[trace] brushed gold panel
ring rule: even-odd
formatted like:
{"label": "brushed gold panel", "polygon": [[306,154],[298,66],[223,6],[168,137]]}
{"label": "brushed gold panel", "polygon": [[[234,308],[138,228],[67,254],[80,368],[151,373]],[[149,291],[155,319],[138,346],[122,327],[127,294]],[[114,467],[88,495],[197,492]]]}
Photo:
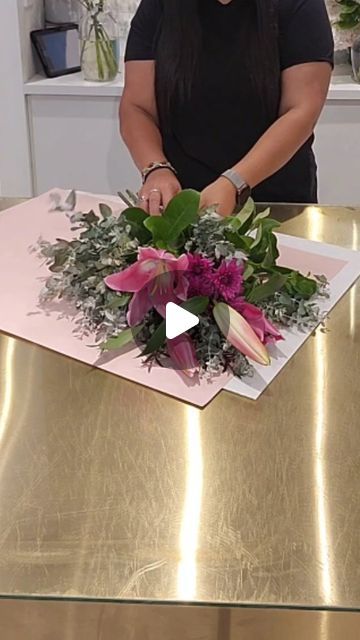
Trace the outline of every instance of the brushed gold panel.
{"label": "brushed gold panel", "polygon": [[[245,603],[360,608],[359,481],[360,457],[359,330],[360,300],[358,284],[344,297],[331,314],[327,332],[312,336],[256,403],[223,391],[206,409],[200,410],[28,343],[5,336],[0,336],[0,593],[13,595],[44,595],[57,598],[142,599],[160,602],[175,601],[223,603]],[[275,206],[276,215],[284,222],[282,232],[359,249],[360,212],[350,208]],[[320,633],[314,639],[328,638]]]}
{"label": "brushed gold panel", "polygon": [[0,627],[2,640],[188,640],[358,640],[360,636],[360,614],[343,612],[254,609],[221,607],[148,605],[140,604],[103,604],[99,603],[19,601],[0,601]]}

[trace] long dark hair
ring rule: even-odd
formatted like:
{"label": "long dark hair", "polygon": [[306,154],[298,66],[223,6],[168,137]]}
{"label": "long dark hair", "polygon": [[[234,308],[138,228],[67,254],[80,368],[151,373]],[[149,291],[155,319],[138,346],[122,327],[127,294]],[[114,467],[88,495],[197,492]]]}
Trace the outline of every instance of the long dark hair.
{"label": "long dark hair", "polygon": [[[198,0],[163,0],[163,17],[159,29],[157,41],[156,86],[157,100],[160,119],[163,124],[169,124],[169,116],[173,99],[182,101],[190,97],[197,66],[201,44],[201,29],[198,11]],[[249,33],[246,63],[253,83],[265,110],[269,117],[276,117],[279,98],[279,60],[277,0],[248,0],[253,9]]]}

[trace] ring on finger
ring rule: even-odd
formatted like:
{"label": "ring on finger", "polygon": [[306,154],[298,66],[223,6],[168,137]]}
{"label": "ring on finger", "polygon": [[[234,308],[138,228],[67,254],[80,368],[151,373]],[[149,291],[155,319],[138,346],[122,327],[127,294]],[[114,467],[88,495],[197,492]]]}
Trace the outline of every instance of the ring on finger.
{"label": "ring on finger", "polygon": [[154,193],[162,195],[161,194],[161,193],[160,189],[154,188],[150,190],[149,193],[150,194]]}
{"label": "ring on finger", "polygon": [[139,196],[139,201],[143,202],[147,202],[149,199],[149,197],[144,195],[140,195],[142,196]]}

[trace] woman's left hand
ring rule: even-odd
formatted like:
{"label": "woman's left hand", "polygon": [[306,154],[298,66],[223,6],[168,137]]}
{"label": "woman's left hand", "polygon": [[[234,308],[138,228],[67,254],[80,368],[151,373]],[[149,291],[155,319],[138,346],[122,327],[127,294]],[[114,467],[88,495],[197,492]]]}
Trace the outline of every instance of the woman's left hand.
{"label": "woman's left hand", "polygon": [[236,190],[232,183],[226,177],[220,177],[204,189],[201,194],[200,205],[201,208],[209,207],[214,205],[218,205],[218,213],[223,216],[228,216],[232,215],[236,207]]}

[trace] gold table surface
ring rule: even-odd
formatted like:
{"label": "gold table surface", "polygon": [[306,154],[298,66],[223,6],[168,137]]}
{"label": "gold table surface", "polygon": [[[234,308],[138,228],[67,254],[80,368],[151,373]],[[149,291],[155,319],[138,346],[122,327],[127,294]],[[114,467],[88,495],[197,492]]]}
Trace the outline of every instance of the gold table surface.
{"label": "gold table surface", "polygon": [[[292,607],[360,609],[360,376],[360,298],[358,284],[344,297],[331,314],[326,334],[320,331],[306,343],[256,403],[222,391],[204,411],[18,339],[0,335],[0,591],[1,595],[133,601],[248,604]],[[359,250],[360,211],[351,208],[284,206],[273,207],[287,233]],[[12,204],[0,201],[2,208]]]}

